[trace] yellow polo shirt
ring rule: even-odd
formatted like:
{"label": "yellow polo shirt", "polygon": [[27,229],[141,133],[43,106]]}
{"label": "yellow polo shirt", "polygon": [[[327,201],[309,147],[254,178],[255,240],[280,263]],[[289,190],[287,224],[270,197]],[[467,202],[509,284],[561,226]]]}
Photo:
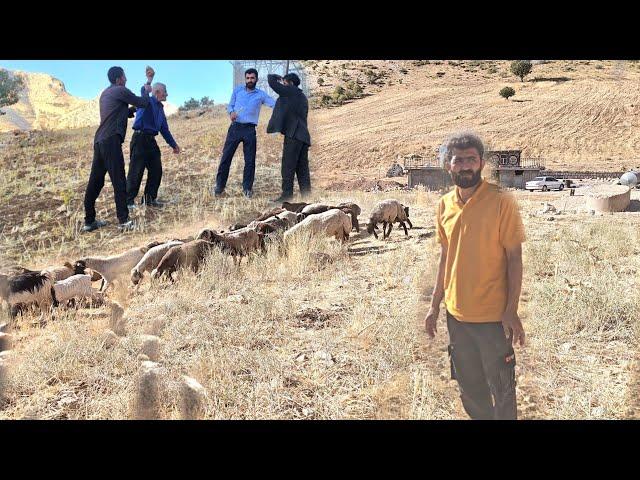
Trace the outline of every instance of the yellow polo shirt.
{"label": "yellow polo shirt", "polygon": [[444,282],[446,308],[458,321],[475,323],[498,322],[506,307],[507,299],[507,261],[505,249],[525,241],[524,228],[516,201],[511,194],[501,191],[499,187],[483,179],[471,198],[464,205],[460,200],[456,186],[439,200],[436,220],[438,241],[448,247]]}

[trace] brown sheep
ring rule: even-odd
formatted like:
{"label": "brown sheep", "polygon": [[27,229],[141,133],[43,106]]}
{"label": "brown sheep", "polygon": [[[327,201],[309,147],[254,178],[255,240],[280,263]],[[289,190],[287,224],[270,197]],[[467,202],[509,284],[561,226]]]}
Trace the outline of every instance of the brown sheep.
{"label": "brown sheep", "polygon": [[361,208],[357,204],[350,202],[344,202],[339,204],[335,207],[341,210],[345,213],[350,214],[352,219],[352,229],[355,229],[358,233],[360,230],[358,217],[361,213]]}
{"label": "brown sheep", "polygon": [[286,210],[286,209],[278,207],[265,211],[259,216],[254,220],[257,221],[262,221],[266,220],[271,217],[279,214]]}
{"label": "brown sheep", "polygon": [[200,239],[194,241],[171,247],[165,254],[158,265],[152,272],[152,278],[157,279],[164,275],[173,281],[172,274],[182,267],[189,267],[192,271],[197,272],[205,258],[213,247],[213,243]]}
{"label": "brown sheep", "polygon": [[251,228],[248,227],[231,232],[217,234],[214,230],[203,230],[198,237],[208,241],[218,246],[223,253],[232,255],[235,263],[242,257],[259,250],[265,251],[264,236]]}
{"label": "brown sheep", "polygon": [[283,202],[282,204],[282,208],[295,213],[300,213],[304,207],[305,207],[310,204],[304,202],[294,203],[287,202]]}

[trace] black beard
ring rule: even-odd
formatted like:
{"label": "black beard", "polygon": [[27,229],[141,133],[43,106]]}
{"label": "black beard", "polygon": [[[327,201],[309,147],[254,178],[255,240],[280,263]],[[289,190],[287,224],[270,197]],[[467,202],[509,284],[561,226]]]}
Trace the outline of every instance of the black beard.
{"label": "black beard", "polygon": [[256,84],[252,82],[248,82],[247,84],[246,82],[246,87],[251,90],[253,90],[255,88]]}
{"label": "black beard", "polygon": [[[451,176],[454,184],[461,188],[469,188],[473,187],[479,183],[481,179],[481,170],[474,172],[471,170],[465,170],[458,173],[451,172]],[[472,175],[471,177],[467,176],[470,172]]]}

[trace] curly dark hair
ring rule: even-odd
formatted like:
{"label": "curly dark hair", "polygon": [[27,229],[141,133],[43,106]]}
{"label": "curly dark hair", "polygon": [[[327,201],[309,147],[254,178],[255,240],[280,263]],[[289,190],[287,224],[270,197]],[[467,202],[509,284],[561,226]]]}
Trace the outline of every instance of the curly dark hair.
{"label": "curly dark hair", "polygon": [[446,148],[445,161],[450,162],[453,155],[453,148],[462,149],[475,148],[477,151],[481,159],[484,157],[485,150],[483,142],[476,134],[469,132],[461,132],[453,135],[446,141]]}

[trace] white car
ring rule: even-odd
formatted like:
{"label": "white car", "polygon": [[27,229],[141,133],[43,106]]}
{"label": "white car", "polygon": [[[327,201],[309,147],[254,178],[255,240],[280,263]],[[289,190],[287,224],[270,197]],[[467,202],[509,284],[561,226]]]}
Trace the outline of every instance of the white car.
{"label": "white car", "polygon": [[539,190],[543,191],[552,190],[564,190],[564,182],[553,177],[535,177],[533,180],[526,182],[525,189],[529,191]]}

